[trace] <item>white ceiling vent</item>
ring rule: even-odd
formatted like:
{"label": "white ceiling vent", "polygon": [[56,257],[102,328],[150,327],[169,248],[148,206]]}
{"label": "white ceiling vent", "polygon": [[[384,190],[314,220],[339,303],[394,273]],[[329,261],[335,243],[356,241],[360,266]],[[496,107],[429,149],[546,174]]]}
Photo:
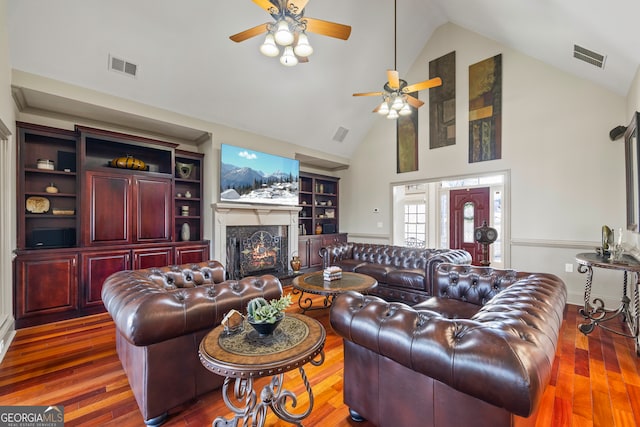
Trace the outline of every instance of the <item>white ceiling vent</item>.
{"label": "white ceiling vent", "polygon": [[574,44],[573,56],[578,59],[600,68],[604,68],[604,65],[606,57],[603,55],[580,46]]}
{"label": "white ceiling vent", "polygon": [[339,142],[343,142],[349,130],[343,127],[339,127],[336,132],[333,138],[333,140]]}
{"label": "white ceiling vent", "polygon": [[138,69],[137,65],[120,58],[114,57],[116,56],[109,55],[109,69],[132,77],[136,77]]}

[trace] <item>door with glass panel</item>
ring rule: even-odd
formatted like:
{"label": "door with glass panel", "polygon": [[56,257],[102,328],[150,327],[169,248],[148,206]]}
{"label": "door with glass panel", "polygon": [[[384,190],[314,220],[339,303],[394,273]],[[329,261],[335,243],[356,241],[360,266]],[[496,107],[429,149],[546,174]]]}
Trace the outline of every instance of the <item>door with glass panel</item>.
{"label": "door with glass panel", "polygon": [[463,249],[467,251],[471,254],[474,265],[479,265],[482,257],[481,246],[475,242],[474,235],[475,228],[482,226],[483,220],[490,224],[490,191],[489,187],[455,190],[450,191],[450,248],[455,249]]}

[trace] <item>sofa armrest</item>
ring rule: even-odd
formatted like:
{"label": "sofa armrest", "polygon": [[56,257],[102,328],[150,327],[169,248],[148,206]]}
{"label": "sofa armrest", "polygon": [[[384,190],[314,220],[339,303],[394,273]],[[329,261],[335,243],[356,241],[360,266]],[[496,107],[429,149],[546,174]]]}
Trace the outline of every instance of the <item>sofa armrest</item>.
{"label": "sofa armrest", "polygon": [[436,269],[440,263],[448,263],[460,265],[466,265],[471,264],[472,260],[471,254],[465,250],[457,249],[437,249],[431,250],[427,258],[426,273],[425,282],[432,288],[427,290],[431,295],[435,295],[435,289],[433,289],[433,282]]}
{"label": "sofa armrest", "polygon": [[562,312],[566,299],[566,289],[563,282],[551,275],[541,275],[531,279],[524,279],[498,295],[470,319],[448,319],[434,311],[414,309],[402,303],[388,303],[379,298],[351,292],[340,295],[334,300],[330,314],[331,327],[343,338],[462,392],[524,417],[528,416],[535,410],[550,379],[559,330],[562,322]]}
{"label": "sofa armrest", "polygon": [[271,275],[245,277],[240,280],[230,280],[219,283],[211,282],[196,286],[176,287],[173,276],[194,275],[199,274],[188,269],[163,273],[158,269],[146,269],[144,270],[126,270],[115,273],[108,277],[103,285],[102,294],[103,303],[113,319],[116,326],[123,336],[134,345],[144,346],[219,325],[225,314],[232,309],[244,312],[249,299],[260,296],[269,300],[282,296],[282,285],[276,277]]}
{"label": "sofa armrest", "polygon": [[353,257],[353,243],[340,243],[323,247],[320,249],[319,254],[322,259],[323,269],[335,264],[337,260],[338,261],[351,258]]}

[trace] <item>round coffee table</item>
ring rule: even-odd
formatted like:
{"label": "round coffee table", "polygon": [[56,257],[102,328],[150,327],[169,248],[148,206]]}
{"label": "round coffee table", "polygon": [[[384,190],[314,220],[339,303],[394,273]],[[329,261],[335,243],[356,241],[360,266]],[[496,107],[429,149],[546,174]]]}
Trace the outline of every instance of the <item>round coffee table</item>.
{"label": "round coffee table", "polygon": [[[363,274],[351,272],[342,272],[342,278],[337,280],[329,281],[324,281],[323,271],[319,271],[302,275],[297,277],[291,282],[294,289],[293,294],[300,293],[298,304],[304,314],[308,310],[324,309],[330,307],[336,295],[349,291],[356,291],[362,293],[367,293],[377,285],[377,281],[372,277]],[[309,297],[304,298],[304,293],[316,294],[325,296],[322,307],[312,307],[313,303],[312,299]]]}
{"label": "round coffee table", "polygon": [[[282,420],[298,425],[310,414],[313,407],[313,393],[303,367],[307,362],[319,367],[324,361],[323,347],[326,337],[326,332],[322,324],[313,318],[295,313],[287,313],[272,336],[262,337],[245,321],[243,330],[235,334],[228,334],[221,324],[204,337],[200,344],[199,355],[203,366],[212,372],[225,377],[222,389],[223,400],[227,406],[235,415],[233,419],[228,420],[221,416],[214,420],[213,427],[248,425],[262,427],[269,407]],[[298,368],[309,399],[309,407],[303,412],[291,413],[287,408],[287,403],[291,404],[297,402],[296,394],[283,388],[284,373]],[[263,387],[258,396],[252,381],[256,378],[272,376],[271,381]]]}

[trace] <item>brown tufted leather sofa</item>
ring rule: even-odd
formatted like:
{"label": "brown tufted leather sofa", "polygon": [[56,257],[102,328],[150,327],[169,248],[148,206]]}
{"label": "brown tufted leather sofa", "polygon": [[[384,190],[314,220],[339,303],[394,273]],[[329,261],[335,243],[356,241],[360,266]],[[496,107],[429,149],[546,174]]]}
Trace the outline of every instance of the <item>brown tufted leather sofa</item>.
{"label": "brown tufted leather sofa", "polygon": [[470,264],[472,260],[470,254],[463,250],[439,249],[425,249],[386,245],[347,242],[321,248],[320,252],[324,268],[335,265],[340,267],[345,271],[351,271],[368,275],[375,278],[378,282],[378,286],[369,293],[378,296],[388,301],[398,301],[412,305],[425,300],[433,295],[432,284],[432,277],[437,265],[444,262],[458,264]]}
{"label": "brown tufted leather sofa", "polygon": [[118,354],[143,417],[147,425],[159,425],[165,421],[169,410],[222,385],[224,378],[207,371],[199,361],[198,350],[201,340],[213,328],[219,325],[225,314],[233,308],[243,313],[250,298],[261,296],[269,300],[282,296],[282,285],[275,276],[247,277],[237,281],[224,281],[225,273],[223,266],[217,260],[203,263],[116,272],[107,278],[102,288],[102,299],[116,326],[116,345]]}
{"label": "brown tufted leather sofa", "polygon": [[330,321],[333,329],[344,338],[344,399],[354,419],[365,418],[380,427],[389,427],[529,426],[535,425],[538,405],[550,378],[566,300],[566,286],[558,277],[549,274],[521,272],[463,265],[440,264],[433,279],[436,296],[412,307],[352,292],[337,296],[330,311]]}

